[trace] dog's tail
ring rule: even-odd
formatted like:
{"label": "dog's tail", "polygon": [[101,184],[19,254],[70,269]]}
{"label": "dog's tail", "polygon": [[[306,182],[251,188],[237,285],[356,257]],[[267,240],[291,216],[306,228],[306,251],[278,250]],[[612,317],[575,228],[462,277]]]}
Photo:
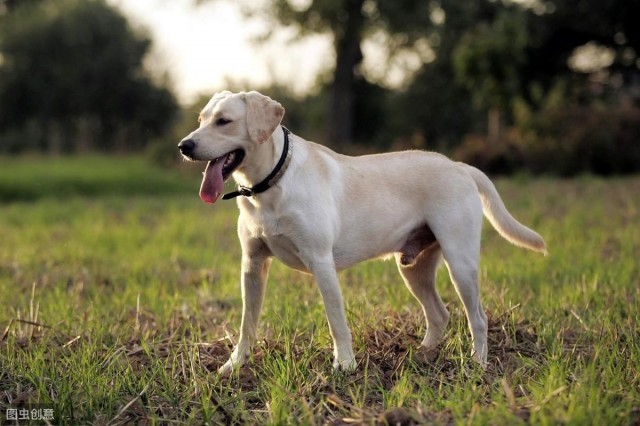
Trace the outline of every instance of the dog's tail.
{"label": "dog's tail", "polygon": [[546,254],[547,250],[546,245],[543,239],[538,233],[518,222],[507,210],[491,180],[482,172],[476,168],[465,164],[466,170],[476,183],[482,200],[484,213],[488,220],[501,236],[513,244],[522,247]]}

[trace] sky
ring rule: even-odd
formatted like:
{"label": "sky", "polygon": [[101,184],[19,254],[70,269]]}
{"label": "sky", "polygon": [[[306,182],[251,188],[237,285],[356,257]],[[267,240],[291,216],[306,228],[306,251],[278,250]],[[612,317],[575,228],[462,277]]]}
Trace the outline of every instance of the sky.
{"label": "sky", "polygon": [[294,30],[283,28],[275,32],[275,36],[266,43],[256,44],[253,40],[265,32],[267,24],[257,18],[248,19],[243,16],[237,5],[230,1],[211,0],[196,7],[196,0],[108,0],[128,17],[133,26],[144,29],[150,34],[154,45],[149,64],[160,75],[167,70],[180,102],[187,104],[193,101],[200,95],[209,95],[227,88],[229,80],[244,83],[247,90],[274,82],[284,84],[297,93],[303,93],[313,86],[319,74],[331,68],[334,61],[329,36],[314,36],[301,41],[293,41]]}

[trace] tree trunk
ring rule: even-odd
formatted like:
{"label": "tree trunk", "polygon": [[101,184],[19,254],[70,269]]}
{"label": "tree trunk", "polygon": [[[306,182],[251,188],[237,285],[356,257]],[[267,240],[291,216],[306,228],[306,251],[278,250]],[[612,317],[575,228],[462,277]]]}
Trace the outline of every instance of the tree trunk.
{"label": "tree trunk", "polygon": [[494,145],[499,141],[501,130],[501,112],[499,108],[493,107],[489,109],[488,116],[488,140],[489,144]]}
{"label": "tree trunk", "polygon": [[361,47],[362,28],[364,23],[364,18],[361,11],[364,0],[347,0],[344,20],[336,24],[335,30],[336,66],[334,73],[334,79],[331,86],[330,101],[328,119],[328,142],[339,148],[354,141],[354,128],[353,124],[355,113],[355,69],[363,58]]}

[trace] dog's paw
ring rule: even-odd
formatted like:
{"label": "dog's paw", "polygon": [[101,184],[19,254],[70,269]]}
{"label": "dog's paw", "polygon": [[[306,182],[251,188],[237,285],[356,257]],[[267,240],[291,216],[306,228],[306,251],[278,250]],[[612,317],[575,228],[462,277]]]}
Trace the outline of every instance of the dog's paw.
{"label": "dog's paw", "polygon": [[217,371],[219,375],[223,377],[227,377],[233,372],[234,368],[233,364],[228,361],[225,364],[220,367],[219,367]]}
{"label": "dog's paw", "polygon": [[223,376],[227,376],[245,364],[249,357],[249,346],[245,345],[241,342],[233,351],[228,359],[225,364],[221,366],[218,370],[218,374]]}
{"label": "dog's paw", "polygon": [[475,351],[473,351],[472,356],[472,360],[476,362],[483,370],[486,370],[488,365],[487,360],[487,354],[485,353],[483,354],[479,352]]}
{"label": "dog's paw", "polygon": [[224,365],[221,366],[218,370],[218,374],[224,377],[228,376],[232,373],[240,368],[245,362],[248,357],[247,355],[242,356],[238,354],[238,351],[234,351]]}
{"label": "dog's paw", "polygon": [[423,364],[430,364],[436,362],[440,355],[441,349],[438,345],[428,348],[422,345],[417,347],[413,353],[413,361]]}
{"label": "dog's paw", "polygon": [[339,371],[348,372],[346,373],[351,373],[355,371],[357,367],[357,362],[355,358],[347,358],[339,360],[337,359],[333,362],[333,366],[334,370]]}
{"label": "dog's paw", "polygon": [[444,333],[427,332],[420,346],[426,350],[435,350],[438,346],[442,340],[443,334]]}
{"label": "dog's paw", "polygon": [[240,363],[234,363],[230,358],[228,361],[217,370],[218,374],[223,377],[227,377],[240,367]]}

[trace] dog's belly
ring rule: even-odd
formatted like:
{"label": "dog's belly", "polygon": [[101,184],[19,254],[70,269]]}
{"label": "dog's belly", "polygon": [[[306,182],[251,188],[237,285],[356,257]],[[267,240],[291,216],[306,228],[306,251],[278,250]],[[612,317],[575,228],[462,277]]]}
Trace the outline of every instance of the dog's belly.
{"label": "dog's belly", "polygon": [[412,264],[420,253],[437,242],[434,234],[427,224],[420,224],[403,231],[402,226],[392,227],[400,232],[383,233],[383,238],[378,232],[368,233],[359,237],[351,235],[348,237],[339,239],[333,249],[334,258],[336,269],[341,270],[349,268],[363,261],[376,258],[387,258],[395,253],[400,253],[400,263],[405,266]]}
{"label": "dog's belly", "polygon": [[[395,253],[401,253],[400,261],[402,265],[411,265],[421,251],[435,243],[436,239],[427,225],[421,225],[411,230],[403,239],[403,243],[398,247],[393,244],[388,247],[381,245],[372,250],[358,250],[353,247],[344,247],[338,244],[334,247],[333,252],[336,270],[342,270],[369,259],[386,256]],[[263,238],[265,242],[275,257],[289,267],[302,272],[309,273],[307,265],[302,259],[299,250],[294,241],[285,235],[280,234]]]}
{"label": "dog's belly", "polygon": [[[310,273],[307,263],[303,261],[297,246],[289,237],[282,235],[275,235],[264,239],[265,242],[273,254],[273,255],[290,268],[306,273]],[[333,254],[335,266],[337,270],[341,270],[346,269],[365,260],[377,257],[386,253],[376,252],[368,253],[343,251],[340,246],[334,246]]]}

